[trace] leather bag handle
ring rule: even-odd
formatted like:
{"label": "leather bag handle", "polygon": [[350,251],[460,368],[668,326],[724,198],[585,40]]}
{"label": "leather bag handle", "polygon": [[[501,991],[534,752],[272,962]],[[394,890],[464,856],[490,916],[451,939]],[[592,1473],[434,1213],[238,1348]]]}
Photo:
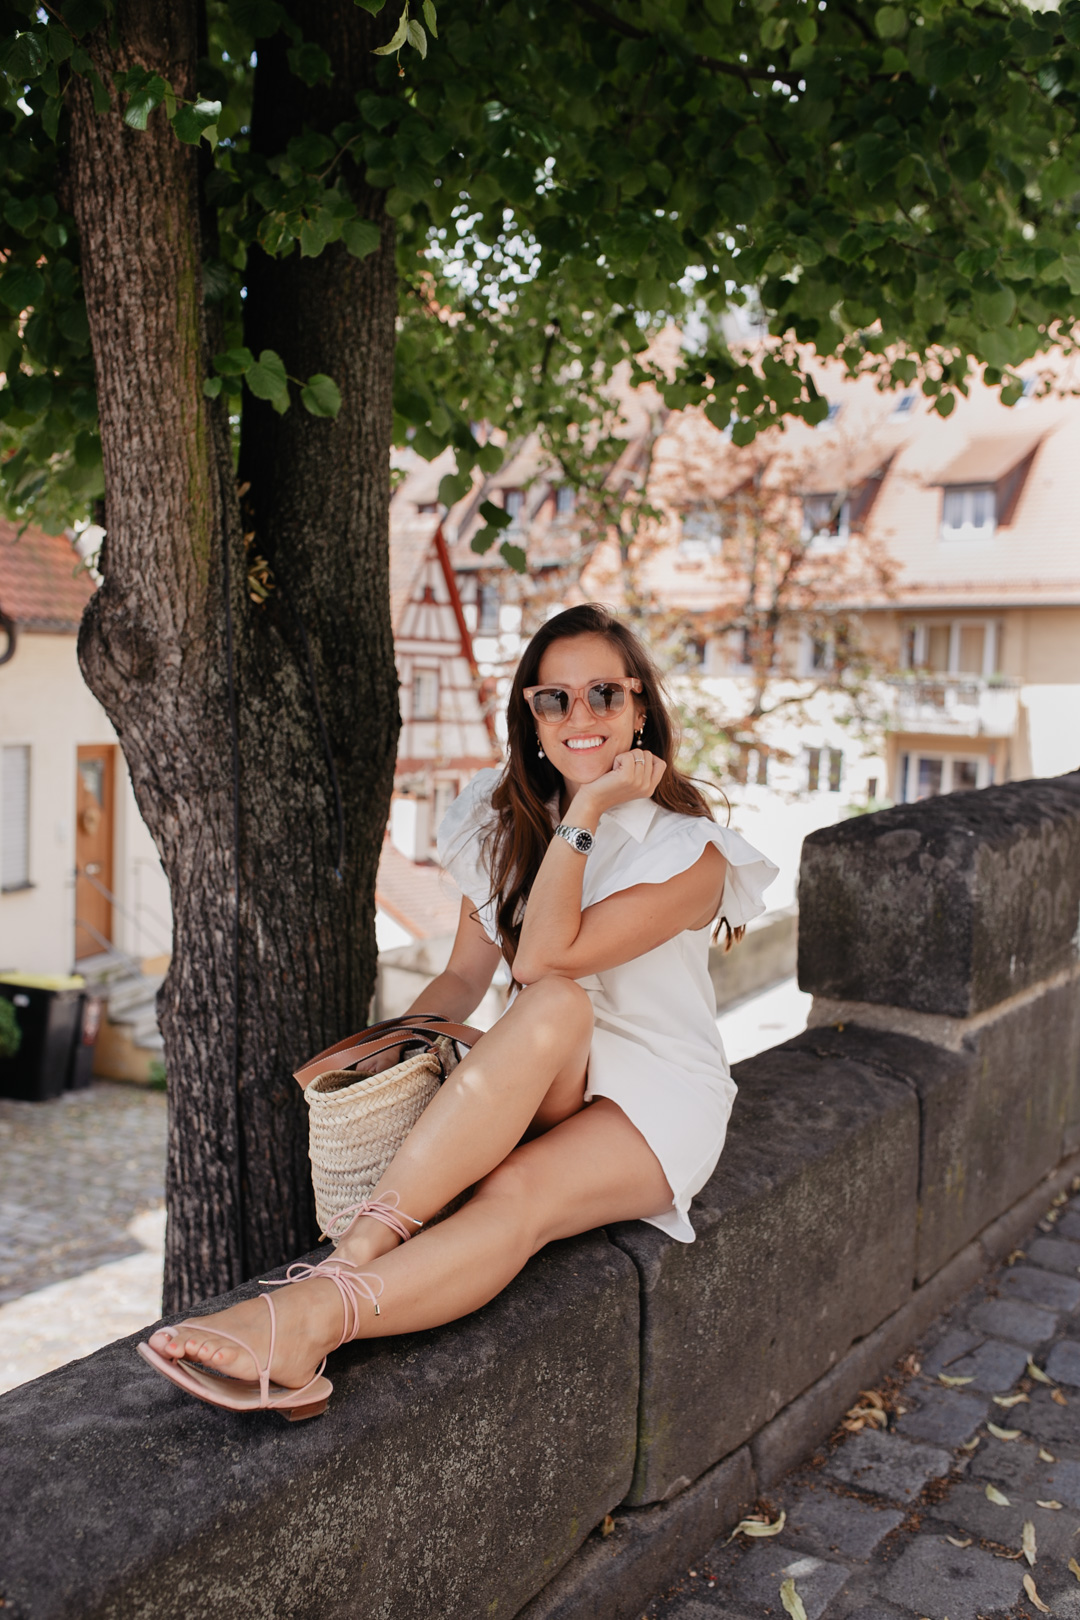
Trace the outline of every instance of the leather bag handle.
{"label": "leather bag handle", "polygon": [[437,1014],[415,1014],[396,1020],[385,1020],[360,1031],[321,1052],[295,1072],[295,1077],[303,1089],[322,1073],[347,1068],[358,1062],[404,1043],[398,1037],[402,1035],[423,1041],[432,1049],[438,1037],[444,1036],[467,1047],[472,1047],[483,1032],[472,1027],[446,1020]]}

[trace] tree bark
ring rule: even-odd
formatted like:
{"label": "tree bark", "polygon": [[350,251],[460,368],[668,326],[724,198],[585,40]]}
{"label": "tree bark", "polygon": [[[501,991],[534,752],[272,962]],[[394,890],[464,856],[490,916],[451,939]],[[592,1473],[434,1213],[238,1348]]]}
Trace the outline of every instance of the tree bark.
{"label": "tree bark", "polygon": [[[174,957],[159,999],[170,1100],[165,1309],[177,1310],[309,1248],[316,1235],[308,1165],[306,1107],[291,1072],[307,1055],[365,1023],[375,973],[374,884],[393,775],[398,716],[388,591],[388,463],[396,296],[392,232],[377,196],[358,190],[362,211],[384,227],[382,248],[361,263],[334,246],[317,259],[270,261],[253,248],[246,313],[249,346],[276,348],[294,377],[329,372],[344,396],[337,421],[312,418],[295,399],[285,418],[245,397],[240,476],[252,485],[241,513],[225,406],[201,393],[215,346],[202,301],[198,152],[178,142],[160,110],[142,133],[124,127],[118,109],[97,115],[85,80],[71,83],[73,195],[97,374],[107,497],[103,582],[87,610],[79,642],[83,673],[116,727],[140,805],[171,883]],[[298,3],[289,9],[334,62],[334,85],[312,93],[289,73],[277,45],[261,45],[256,81],[256,139],[277,149],[294,127],[333,128],[371,71],[371,19],[350,0]],[[193,95],[200,13],[196,0],[124,0],[92,49],[103,78],[136,64],[160,71],[184,97]],[[251,531],[277,582],[265,607],[249,599],[244,533]]]}

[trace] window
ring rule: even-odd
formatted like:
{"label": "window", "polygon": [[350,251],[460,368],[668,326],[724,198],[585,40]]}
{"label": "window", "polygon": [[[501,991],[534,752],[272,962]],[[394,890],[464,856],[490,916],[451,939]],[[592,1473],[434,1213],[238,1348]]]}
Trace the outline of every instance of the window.
{"label": "window", "polygon": [[996,519],[996,490],[993,484],[945,489],[943,504],[942,533],[945,538],[990,538],[994,531]]}
{"label": "window", "polygon": [[490,582],[478,583],[477,592],[477,632],[483,634],[498,633],[500,626],[500,605],[497,585]]}
{"label": "window", "polygon": [[681,520],[681,537],[678,544],[678,556],[684,560],[701,560],[718,554],[722,547],[722,531],[719,516],[707,509],[694,509],[683,514]]}
{"label": "window", "polygon": [[757,747],[749,749],[746,756],[746,765],[745,780],[747,784],[767,785],[768,779],[768,770],[769,750],[764,744]]}
{"label": "window", "polygon": [[835,640],[829,633],[810,636],[810,648],[809,665],[812,673],[824,673],[832,670],[835,660]]}
{"label": "window", "polygon": [[503,502],[504,508],[516,525],[523,517],[525,504],[525,492],[521,489],[506,489],[503,493]]}
{"label": "window", "polygon": [[807,786],[810,791],[825,790],[832,792],[840,792],[843,756],[841,751],[833,748],[806,748],[807,778]]}
{"label": "window", "polygon": [[842,404],[839,402],[828,402],[828,414],[818,425],[819,429],[827,428],[833,424],[838,418],[842,409]]}
{"label": "window", "polygon": [[555,511],[557,516],[567,516],[575,511],[576,501],[576,493],[573,487],[569,485],[561,485],[555,489]]}
{"label": "window", "polygon": [[444,816],[457,795],[457,782],[450,780],[439,780],[434,783],[432,809],[432,835],[436,834]]}
{"label": "window", "polygon": [[417,508],[418,515],[436,515],[439,509],[438,503],[433,501],[418,503]]}
{"label": "window", "polygon": [[897,399],[890,415],[890,420],[902,420],[910,415],[916,403],[916,396],[910,392],[902,395]]}
{"label": "window", "polygon": [[412,681],[412,720],[437,719],[439,707],[439,673],[437,669],[429,668],[414,669]]}
{"label": "window", "polygon": [[942,620],[908,625],[904,631],[903,656],[905,667],[935,674],[988,678],[996,673],[1000,665],[1002,649],[1002,627],[997,621],[975,620]]}
{"label": "window", "polygon": [[840,501],[838,492],[805,496],[803,500],[803,518],[802,537],[811,543],[825,546],[845,543],[849,535],[850,517],[850,501],[846,499]]}
{"label": "window", "polygon": [[966,757],[947,754],[904,753],[899,758],[897,802],[909,803],[946,793],[984,788],[993,784],[995,774],[993,761],[985,756]]}
{"label": "window", "polygon": [[30,750],[28,746],[16,745],[0,748],[0,890],[14,890],[29,887],[29,828]]}

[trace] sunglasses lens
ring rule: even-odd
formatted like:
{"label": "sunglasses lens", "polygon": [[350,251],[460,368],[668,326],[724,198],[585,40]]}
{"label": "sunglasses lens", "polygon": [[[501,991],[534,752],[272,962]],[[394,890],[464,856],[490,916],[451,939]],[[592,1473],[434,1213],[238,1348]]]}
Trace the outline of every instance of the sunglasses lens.
{"label": "sunglasses lens", "polygon": [[562,720],[569,711],[569,694],[562,688],[541,689],[532,695],[532,706],[535,714],[540,719],[553,722]]}
{"label": "sunglasses lens", "polygon": [[596,683],[588,689],[588,702],[593,713],[599,717],[618,714],[625,705],[625,690],[620,684]]}

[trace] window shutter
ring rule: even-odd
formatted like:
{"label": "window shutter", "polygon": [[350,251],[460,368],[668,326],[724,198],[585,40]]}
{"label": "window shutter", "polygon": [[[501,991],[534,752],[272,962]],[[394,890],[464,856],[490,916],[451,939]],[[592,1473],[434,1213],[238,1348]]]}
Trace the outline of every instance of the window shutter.
{"label": "window shutter", "polygon": [[3,746],[0,752],[0,889],[12,889],[25,886],[29,881],[29,806],[30,748],[24,745]]}

